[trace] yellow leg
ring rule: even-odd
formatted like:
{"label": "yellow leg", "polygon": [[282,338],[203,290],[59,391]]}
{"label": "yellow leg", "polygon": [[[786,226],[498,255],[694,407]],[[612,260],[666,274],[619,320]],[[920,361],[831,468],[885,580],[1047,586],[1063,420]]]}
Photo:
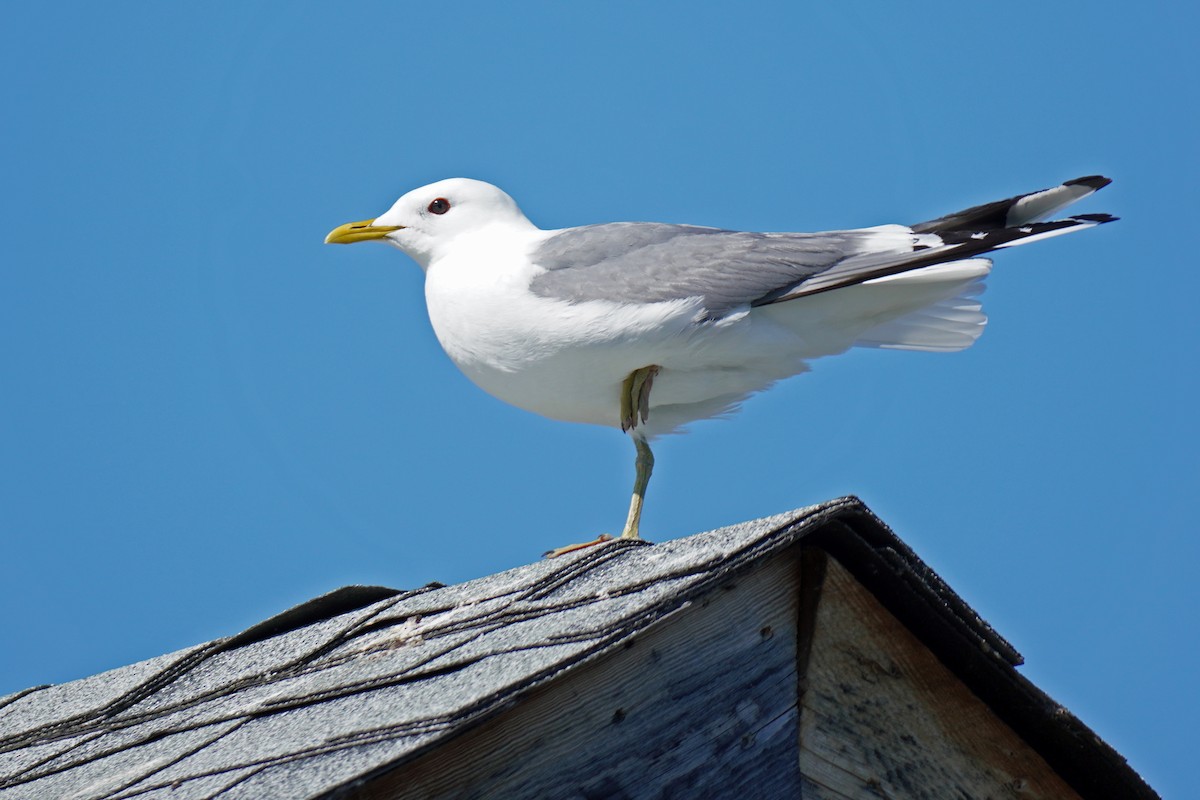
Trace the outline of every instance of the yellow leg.
{"label": "yellow leg", "polygon": [[628,516],[620,539],[640,539],[639,530],[640,519],[646,491],[652,472],[654,463],[654,458],[648,443],[641,436],[633,435],[633,440],[638,453],[635,462],[636,474]]}
{"label": "yellow leg", "polygon": [[[636,474],[629,511],[621,539],[640,539],[639,530],[640,518],[647,486],[653,469],[654,458],[649,444],[639,435],[632,436],[637,452],[635,463]],[[553,558],[567,553],[594,546],[612,540],[611,536],[603,534],[593,541],[569,545],[555,549],[544,554],[548,558]]]}
{"label": "yellow leg", "polygon": [[[634,371],[623,381],[619,396],[621,428],[624,433],[636,428],[638,424],[647,422],[649,414],[649,398],[654,378],[661,368],[656,365],[650,365]],[[639,434],[631,434],[637,451],[635,463],[636,474],[630,506],[625,526],[620,539],[640,539],[639,530],[640,520],[646,489],[654,466],[654,457],[647,441]],[[593,541],[564,546],[547,552],[543,556],[552,558],[609,541],[613,538],[605,533]]]}

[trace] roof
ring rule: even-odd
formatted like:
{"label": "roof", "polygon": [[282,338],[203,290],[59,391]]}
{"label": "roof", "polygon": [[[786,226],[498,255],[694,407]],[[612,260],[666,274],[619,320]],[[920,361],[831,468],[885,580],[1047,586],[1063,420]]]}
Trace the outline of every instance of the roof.
{"label": "roof", "polygon": [[797,544],[818,547],[836,558],[961,679],[1083,796],[1157,797],[1116,752],[1015,670],[1022,658],[856,498],[846,498],[661,544],[619,541],[453,586],[433,584],[411,591],[359,586],[344,587],[285,612],[237,635],[62,685],[38,687],[0,698],[0,799],[50,797],[198,800],[205,798],[333,798],[410,761],[503,710],[563,672],[601,655],[765,558]]}

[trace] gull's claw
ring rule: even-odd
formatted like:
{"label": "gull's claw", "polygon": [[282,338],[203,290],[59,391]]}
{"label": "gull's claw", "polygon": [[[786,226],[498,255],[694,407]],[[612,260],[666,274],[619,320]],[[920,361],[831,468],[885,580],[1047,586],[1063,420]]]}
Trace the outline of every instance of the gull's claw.
{"label": "gull's claw", "polygon": [[590,547],[596,546],[611,541],[615,541],[613,537],[607,534],[602,534],[594,540],[587,542],[571,544],[553,549],[548,551],[543,554],[543,558],[555,558],[565,554]]}

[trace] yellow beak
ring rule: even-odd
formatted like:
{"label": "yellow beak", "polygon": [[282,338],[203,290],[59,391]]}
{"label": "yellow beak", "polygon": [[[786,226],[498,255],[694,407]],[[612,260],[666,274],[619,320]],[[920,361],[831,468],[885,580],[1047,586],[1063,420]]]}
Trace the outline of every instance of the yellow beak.
{"label": "yellow beak", "polygon": [[401,226],[373,226],[374,219],[348,223],[336,228],[329,233],[325,239],[326,244],[347,244],[367,240],[384,238],[388,233],[404,228]]}

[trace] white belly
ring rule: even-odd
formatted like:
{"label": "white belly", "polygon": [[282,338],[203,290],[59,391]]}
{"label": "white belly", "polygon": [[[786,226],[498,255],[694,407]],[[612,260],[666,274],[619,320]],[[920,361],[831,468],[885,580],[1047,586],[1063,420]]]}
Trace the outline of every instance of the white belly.
{"label": "white belly", "polygon": [[[711,416],[781,378],[805,369],[798,359],[780,352],[778,325],[745,316],[699,327],[693,322],[699,305],[693,301],[670,302],[632,308],[601,302],[569,304],[529,294],[520,282],[493,281],[481,287],[477,281],[457,281],[433,269],[427,277],[426,297],[433,330],[452,361],[479,387],[510,404],[550,418],[619,427],[619,395],[622,382],[633,370],[653,364],[661,367],[650,396],[650,421],[645,430],[650,435],[661,434],[694,420]],[[795,336],[784,334],[794,349]]]}

